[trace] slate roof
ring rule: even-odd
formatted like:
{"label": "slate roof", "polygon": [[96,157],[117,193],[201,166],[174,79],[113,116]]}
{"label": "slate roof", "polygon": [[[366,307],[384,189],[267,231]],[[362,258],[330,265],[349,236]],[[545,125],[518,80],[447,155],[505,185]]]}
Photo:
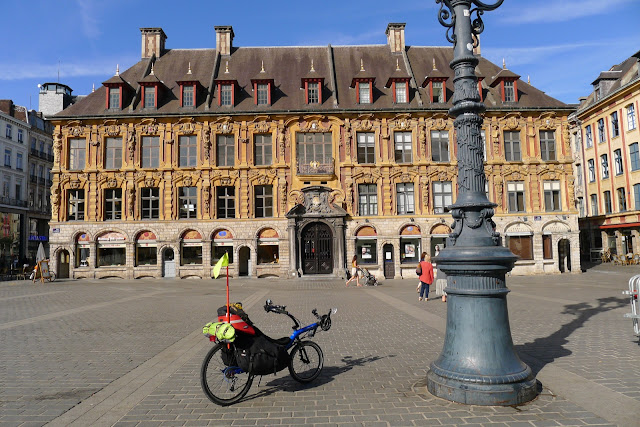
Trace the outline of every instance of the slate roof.
{"label": "slate roof", "polygon": [[[219,57],[215,49],[169,49],[154,62],[154,75],[167,87],[159,96],[157,110],[143,110],[138,88],[141,81],[146,81],[150,69],[149,58],[143,59],[119,75],[133,89],[123,100],[123,110],[105,110],[105,86],[100,88],[56,115],[55,118],[65,118],[119,116],[138,116],[220,114],[255,114],[293,112],[356,112],[367,111],[442,110],[450,107],[453,93],[453,72],[448,66],[453,57],[453,49],[449,47],[406,46],[405,55],[392,53],[389,45],[337,46],[251,47],[237,47],[232,49],[231,56]],[[488,108],[511,110],[526,109],[569,109],[568,105],[547,95],[524,81],[518,80],[519,102],[502,106],[499,89],[483,84],[485,92],[484,100]],[[432,105],[425,89],[418,87],[433,70],[434,58],[438,72],[449,77],[446,83],[448,103]],[[312,59],[315,71],[312,76],[325,79],[321,105],[306,105],[304,92],[301,88],[301,79],[309,76]],[[403,76],[412,77],[409,104],[394,104],[392,89],[385,86],[390,77],[398,76],[397,64]],[[177,82],[183,79],[191,62],[192,79],[199,82],[195,108],[181,108],[180,103],[180,86]],[[272,105],[258,107],[254,102],[251,79],[273,78]],[[373,103],[357,105],[355,89],[351,87],[352,80],[359,77],[374,78]],[[218,106],[215,80],[237,80],[237,84],[234,106]],[[505,71],[498,66],[479,56],[478,72],[490,81]],[[259,73],[263,62],[265,73]],[[361,72],[361,60],[365,70]],[[229,73],[225,73],[228,61]]]}
{"label": "slate roof", "polygon": [[578,108],[578,112],[588,108],[630,83],[640,79],[640,51],[639,51],[622,62],[613,66],[607,71],[601,72],[596,80],[591,84],[594,85],[598,84],[603,80],[611,82],[602,93],[600,99],[596,99],[596,94],[594,90],[587,98],[581,100]]}

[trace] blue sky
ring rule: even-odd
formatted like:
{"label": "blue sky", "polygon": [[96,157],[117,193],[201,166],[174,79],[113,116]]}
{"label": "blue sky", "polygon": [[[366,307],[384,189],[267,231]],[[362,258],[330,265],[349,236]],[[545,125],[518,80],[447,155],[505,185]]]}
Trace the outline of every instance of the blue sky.
{"label": "blue sky", "polygon": [[[436,0],[402,1],[361,0],[309,2],[273,0],[267,1],[244,1],[92,0],[32,0],[28,1],[3,1],[3,44],[0,57],[0,98],[13,99],[15,103],[37,109],[38,83],[57,81],[67,84],[78,94],[89,93],[94,83],[97,87],[115,73],[116,63],[123,70],[139,60],[141,47],[139,27],[162,27],[168,36],[167,48],[215,48],[214,25],[232,25],[235,33],[234,46],[256,46],[386,44],[385,30],[388,22],[406,22],[406,40],[409,45],[436,46],[447,45],[444,29],[438,24]],[[640,12],[640,0],[506,0],[499,9],[484,14],[485,27],[481,45],[483,56],[500,65],[505,57],[507,67],[550,95],[567,103],[577,103],[578,97],[589,95],[591,83],[599,73],[622,61],[640,50],[640,26],[636,23]]]}

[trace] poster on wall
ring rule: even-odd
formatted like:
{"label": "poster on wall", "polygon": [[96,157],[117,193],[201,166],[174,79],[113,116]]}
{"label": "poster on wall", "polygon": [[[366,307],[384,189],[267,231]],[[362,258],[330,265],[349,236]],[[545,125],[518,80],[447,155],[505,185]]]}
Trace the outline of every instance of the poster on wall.
{"label": "poster on wall", "polygon": [[369,245],[363,245],[361,248],[362,255],[362,259],[371,259],[372,257],[371,246]]}
{"label": "poster on wall", "polygon": [[408,258],[414,258],[415,256],[415,245],[413,244],[405,244],[405,257]]}

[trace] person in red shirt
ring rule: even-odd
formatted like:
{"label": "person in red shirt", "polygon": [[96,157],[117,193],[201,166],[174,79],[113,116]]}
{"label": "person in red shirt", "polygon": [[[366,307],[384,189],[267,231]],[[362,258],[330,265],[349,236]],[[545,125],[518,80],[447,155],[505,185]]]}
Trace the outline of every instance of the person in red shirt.
{"label": "person in red shirt", "polygon": [[431,259],[429,255],[424,251],[421,255],[420,265],[421,269],[421,274],[419,277],[420,283],[418,286],[419,296],[418,300],[422,301],[424,296],[424,301],[428,301],[429,289],[430,285],[433,283],[434,277],[433,266],[430,261]]}

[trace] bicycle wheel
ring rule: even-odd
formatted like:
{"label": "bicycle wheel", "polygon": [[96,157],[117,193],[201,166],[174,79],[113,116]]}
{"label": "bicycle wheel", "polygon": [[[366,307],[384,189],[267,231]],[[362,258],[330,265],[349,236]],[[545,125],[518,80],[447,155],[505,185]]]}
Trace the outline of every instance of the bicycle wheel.
{"label": "bicycle wheel", "polygon": [[[231,343],[231,353],[227,352],[227,343],[218,343],[207,354],[203,362],[201,370],[201,383],[203,390],[210,400],[219,405],[226,406],[236,403],[245,396],[251,387],[254,376],[249,374],[233,364],[235,364],[234,345]],[[230,366],[224,363],[223,358],[228,362]]]}
{"label": "bicycle wheel", "polygon": [[324,358],[322,350],[315,342],[309,341],[303,341],[296,345],[292,351],[290,362],[288,367],[291,375],[296,381],[303,383],[307,383],[312,381],[318,377],[323,367]]}
{"label": "bicycle wheel", "polygon": [[50,282],[54,282],[56,280],[56,276],[55,273],[51,272],[50,274],[50,278],[49,280]]}

